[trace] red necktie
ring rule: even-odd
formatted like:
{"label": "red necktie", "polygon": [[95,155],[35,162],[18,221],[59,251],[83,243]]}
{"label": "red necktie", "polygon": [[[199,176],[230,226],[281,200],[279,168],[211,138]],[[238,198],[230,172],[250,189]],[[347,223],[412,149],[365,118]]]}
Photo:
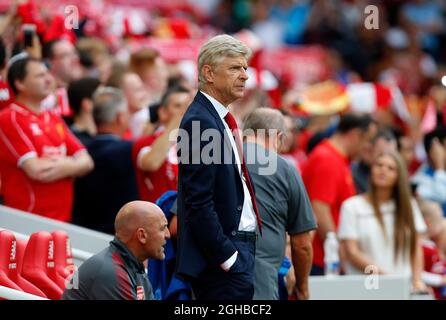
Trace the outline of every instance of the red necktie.
{"label": "red necktie", "polygon": [[251,180],[249,175],[243,154],[242,144],[236,120],[229,111],[224,119],[231,131],[234,138],[235,142],[241,162],[241,169],[247,185],[247,187],[251,196],[252,203],[256,216],[259,227],[260,233],[262,232],[261,225],[261,221],[259,213],[257,207],[255,195]]}

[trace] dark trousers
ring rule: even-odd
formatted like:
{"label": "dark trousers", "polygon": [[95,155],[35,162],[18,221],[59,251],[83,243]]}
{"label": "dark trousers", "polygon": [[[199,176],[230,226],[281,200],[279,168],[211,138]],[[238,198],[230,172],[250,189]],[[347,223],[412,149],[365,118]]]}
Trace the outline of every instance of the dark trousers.
{"label": "dark trousers", "polygon": [[227,273],[219,266],[209,266],[201,273],[199,277],[195,279],[191,282],[194,295],[197,300],[252,300],[254,292],[254,265],[255,245],[255,241],[245,241],[237,239],[232,239],[238,251],[237,260]]}
{"label": "dark trousers", "polygon": [[323,267],[319,266],[313,264],[311,269],[310,274],[312,276],[323,276],[325,273],[325,271]]}

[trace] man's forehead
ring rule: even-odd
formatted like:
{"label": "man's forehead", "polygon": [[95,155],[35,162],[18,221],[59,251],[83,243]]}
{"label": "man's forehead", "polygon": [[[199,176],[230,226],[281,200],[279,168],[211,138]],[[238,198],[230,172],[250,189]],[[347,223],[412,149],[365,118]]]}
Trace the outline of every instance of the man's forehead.
{"label": "man's forehead", "polygon": [[27,66],[27,71],[30,72],[28,71],[38,72],[47,71],[47,67],[46,66],[43,62],[39,61],[30,61]]}
{"label": "man's forehead", "polygon": [[225,56],[222,61],[222,63],[227,64],[238,64],[247,65],[247,61],[243,56],[233,57],[229,56]]}
{"label": "man's forehead", "polygon": [[75,48],[73,44],[67,40],[63,40],[58,42],[54,45],[53,50],[54,54],[57,54],[67,52],[75,51]]}

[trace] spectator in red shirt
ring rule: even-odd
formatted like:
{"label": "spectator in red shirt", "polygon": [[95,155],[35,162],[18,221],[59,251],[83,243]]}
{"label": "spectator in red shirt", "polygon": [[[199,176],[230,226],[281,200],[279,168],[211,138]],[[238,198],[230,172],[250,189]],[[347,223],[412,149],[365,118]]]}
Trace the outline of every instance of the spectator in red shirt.
{"label": "spectator in red shirt", "polygon": [[312,275],[320,275],[324,274],[324,261],[323,242],[328,232],[336,232],[338,224],[340,207],[343,201],[355,194],[355,188],[350,168],[350,160],[356,157],[361,150],[363,145],[369,138],[369,134],[371,119],[368,115],[363,115],[348,113],[342,116],[335,133],[331,138],[320,143],[310,154],[303,171],[303,179],[311,201],[318,225],[317,233],[314,239],[313,246],[314,255],[313,260]]}
{"label": "spectator in red shirt", "polygon": [[88,173],[93,167],[93,161],[82,145],[72,134],[60,118],[48,112],[41,109],[41,102],[50,92],[51,79],[47,69],[40,60],[33,58],[24,58],[15,62],[10,66],[8,74],[8,82],[16,97],[16,101],[0,113],[0,171],[2,175],[2,180],[5,205],[63,221],[71,221],[71,208],[73,200],[73,178]]}
{"label": "spectator in red shirt", "polygon": [[175,146],[176,140],[168,139],[174,129],[178,128],[183,115],[192,98],[189,90],[182,87],[173,87],[166,92],[162,99],[158,110],[159,122],[159,126],[153,135],[143,137],[137,140],[133,146],[132,155],[134,166],[135,164],[140,199],[147,201],[155,202],[165,192],[171,190],[177,190],[177,179],[178,167]]}
{"label": "spectator in red shirt", "polygon": [[12,102],[13,94],[8,85],[5,78],[4,79],[6,72],[5,68],[6,66],[6,48],[4,43],[2,39],[0,37],[0,110],[1,110],[9,106],[10,103]]}
{"label": "spectator in red shirt", "polygon": [[422,239],[422,244],[424,260],[424,271],[422,275],[423,281],[428,285],[434,288],[435,298],[446,300],[446,289],[441,290],[446,287],[446,259],[444,254],[441,250],[442,242],[446,235],[446,220],[443,216],[442,210],[439,204],[435,202],[423,200],[424,201],[419,201],[419,206],[427,227],[426,238]]}

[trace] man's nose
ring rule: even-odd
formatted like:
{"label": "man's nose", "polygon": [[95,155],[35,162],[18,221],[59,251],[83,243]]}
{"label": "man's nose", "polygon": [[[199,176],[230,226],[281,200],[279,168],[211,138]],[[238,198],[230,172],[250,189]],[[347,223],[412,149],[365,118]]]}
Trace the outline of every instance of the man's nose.
{"label": "man's nose", "polygon": [[247,73],[247,69],[246,71],[243,67],[241,73],[240,77],[245,80],[248,80],[249,77]]}

